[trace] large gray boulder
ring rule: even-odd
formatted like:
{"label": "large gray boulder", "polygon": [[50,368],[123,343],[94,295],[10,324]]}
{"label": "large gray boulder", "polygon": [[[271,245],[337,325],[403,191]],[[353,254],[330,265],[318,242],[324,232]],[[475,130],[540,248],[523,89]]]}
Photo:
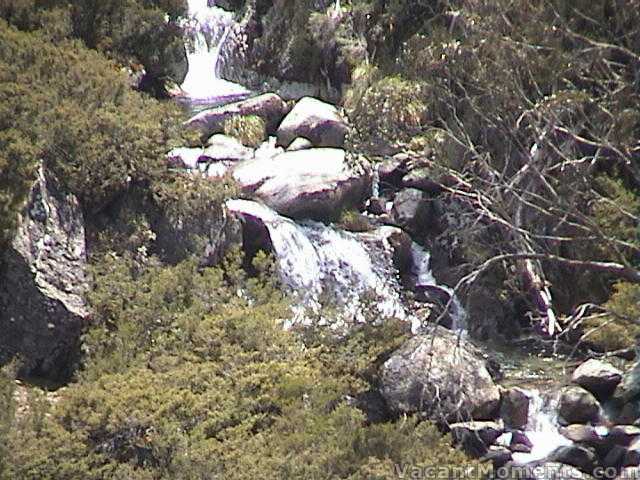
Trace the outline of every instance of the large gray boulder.
{"label": "large gray boulder", "polygon": [[431,333],[416,336],[410,339],[387,360],[381,368],[381,391],[390,407],[397,413],[408,413],[421,412],[429,418],[439,421],[473,420],[485,420],[493,418],[500,401],[500,393],[478,351],[473,346],[453,332],[437,326]]}
{"label": "large gray boulder", "polygon": [[572,376],[572,382],[584,388],[599,398],[606,397],[612,394],[622,379],[622,372],[608,363],[594,359],[590,359],[578,366]]}
{"label": "large gray boulder", "polygon": [[41,167],[19,221],[19,226],[11,243],[1,256],[2,270],[0,274],[0,362],[3,363],[18,355],[21,360],[23,373],[47,377],[53,380],[64,380],[70,373],[77,350],[79,336],[88,319],[90,313],[85,300],[88,284],[84,221],[78,201],[75,196],[63,192],[55,178]]}
{"label": "large gray boulder", "polygon": [[312,97],[303,97],[294,107],[281,123],[277,131],[278,145],[286,148],[298,137],[307,138],[315,147],[330,147],[343,148],[347,129],[347,125],[335,106],[321,101]]}
{"label": "large gray boulder", "polygon": [[502,398],[500,412],[500,416],[508,427],[516,429],[524,428],[527,424],[528,420],[530,399],[526,392],[522,388],[515,387],[502,392]]}
{"label": "large gray boulder", "polygon": [[240,163],[233,169],[233,176],[241,187],[244,194],[261,200],[267,205],[281,214],[297,219],[310,218],[320,220],[328,220],[335,219],[343,209],[359,206],[370,193],[371,179],[368,165],[364,162],[358,165],[350,165],[343,150],[337,149],[319,148],[292,152],[286,152],[271,158],[261,158]]}
{"label": "large gray boulder", "polygon": [[564,388],[560,393],[558,403],[558,412],[562,418],[568,423],[587,423],[597,421],[599,417],[600,406],[596,398],[589,392],[578,386],[570,386]]}
{"label": "large gray boulder", "polygon": [[271,134],[275,133],[277,127],[286,113],[287,109],[286,103],[277,95],[273,93],[267,93],[258,96],[203,111],[189,119],[185,124],[188,127],[193,128],[199,131],[202,138],[207,138],[214,134],[223,132],[224,124],[227,119],[236,116],[245,116],[254,115],[260,117],[265,121],[267,133]]}

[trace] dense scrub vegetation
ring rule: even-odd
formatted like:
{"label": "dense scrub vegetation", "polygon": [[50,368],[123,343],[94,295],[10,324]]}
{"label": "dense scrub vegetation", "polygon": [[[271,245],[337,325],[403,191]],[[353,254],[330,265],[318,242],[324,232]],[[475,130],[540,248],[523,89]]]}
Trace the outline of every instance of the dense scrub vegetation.
{"label": "dense scrub vegetation", "polygon": [[141,270],[139,264],[110,254],[96,265],[96,285],[91,301],[97,314],[96,325],[85,335],[85,364],[77,383],[59,391],[54,404],[35,398],[28,404],[29,412],[17,417],[10,432],[0,431],[6,441],[4,478],[39,479],[52,478],[203,479],[214,478],[237,479],[255,478],[356,479],[393,478],[396,464],[476,467],[431,425],[407,418],[397,423],[369,424],[362,412],[353,406],[353,398],[370,388],[376,365],[405,338],[403,328],[392,322],[383,328],[368,328],[341,339],[318,332],[286,332],[279,323],[289,315],[287,300],[267,278],[271,278],[269,263],[259,257],[255,264],[260,276],[248,279],[237,261],[229,260],[223,268],[200,270],[192,260],[170,267],[151,266]]}
{"label": "dense scrub vegetation", "polygon": [[108,0],[104,1],[88,0],[69,2],[62,0],[0,0],[0,16],[20,29],[31,31],[37,29],[44,31],[53,41],[68,38],[81,39],[87,47],[98,50],[121,64],[138,71],[143,66],[146,73],[143,87],[159,95],[163,93],[166,81],[179,83],[183,80],[187,69],[184,33],[179,19],[188,13],[185,0]]}

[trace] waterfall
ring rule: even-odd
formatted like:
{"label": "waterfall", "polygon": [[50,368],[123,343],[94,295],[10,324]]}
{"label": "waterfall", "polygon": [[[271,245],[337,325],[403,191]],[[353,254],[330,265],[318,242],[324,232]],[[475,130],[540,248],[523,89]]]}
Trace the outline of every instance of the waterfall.
{"label": "waterfall", "polygon": [[[260,203],[247,200],[229,200],[226,205],[230,210],[245,219],[254,219],[268,231],[269,240],[280,279],[290,292],[294,302],[294,318],[291,323],[325,323],[324,313],[331,312],[330,317],[341,319],[336,326],[371,321],[368,314],[375,319],[394,317],[411,322],[413,333],[420,331],[422,323],[403,302],[403,295],[399,279],[400,275],[393,261],[394,251],[388,239],[397,229],[393,227],[383,226],[371,232],[355,233],[342,230],[335,226],[309,220],[297,222],[282,216]],[[419,285],[436,287],[452,295],[452,289],[437,284],[429,269],[429,254],[416,244],[412,244],[414,269],[413,273]],[[450,314],[454,320],[454,328],[464,329],[464,310],[454,295]]]}
{"label": "waterfall", "polygon": [[187,75],[181,87],[185,97],[192,103],[222,103],[226,100],[244,96],[249,92],[240,85],[218,78],[218,67],[223,45],[232,31],[234,22],[233,13],[216,6],[208,7],[208,0],[188,0],[190,18],[184,27],[192,32],[194,40],[193,48],[187,52],[189,68]]}
{"label": "waterfall", "polygon": [[529,401],[528,421],[525,429],[525,433],[533,445],[532,449],[530,453],[514,453],[513,456],[515,462],[522,465],[543,459],[559,447],[563,446],[570,445],[571,441],[565,437],[559,432],[557,420],[556,406],[554,401],[547,400],[536,390],[526,390]]}
{"label": "waterfall", "polygon": [[453,321],[451,327],[452,330],[461,332],[466,331],[467,327],[466,319],[467,315],[465,310],[460,302],[453,289],[445,285],[437,284],[430,267],[430,253],[414,242],[411,248],[412,260],[412,273],[415,278],[415,287],[418,289],[426,287],[433,287],[446,293],[450,300],[449,313]]}
{"label": "waterfall", "polygon": [[333,226],[311,221],[297,223],[256,202],[244,200],[232,200],[226,203],[230,210],[241,215],[256,218],[267,228],[281,281],[289,290],[294,300],[294,322],[308,323],[311,317],[321,324],[327,321],[322,315],[323,311],[335,312],[334,317],[344,319],[344,323],[367,322],[365,311],[372,309],[376,320],[381,316],[408,319],[408,315],[402,303],[397,271],[393,265],[391,247],[387,244],[382,246],[385,236],[384,227],[376,233],[353,233],[341,230]]}

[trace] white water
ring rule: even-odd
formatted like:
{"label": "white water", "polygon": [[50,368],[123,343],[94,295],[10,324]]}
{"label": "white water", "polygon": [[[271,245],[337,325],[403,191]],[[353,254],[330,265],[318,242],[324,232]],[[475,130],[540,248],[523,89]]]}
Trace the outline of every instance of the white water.
{"label": "white water", "polygon": [[531,453],[514,453],[513,458],[516,463],[523,465],[527,463],[543,459],[559,447],[564,446],[571,445],[571,441],[562,435],[559,431],[557,420],[556,406],[553,401],[545,401],[538,390],[529,390],[526,392],[529,399],[528,423],[525,429],[525,433],[533,445]]}
{"label": "white water", "polygon": [[445,285],[441,285],[436,282],[430,267],[430,253],[425,250],[417,244],[413,243],[411,248],[412,258],[412,273],[416,278],[416,287],[434,286],[440,289],[447,293],[451,298],[451,304],[449,307],[449,313],[453,321],[452,330],[461,332],[465,331],[467,326],[466,321],[467,314],[455,293],[453,289]]}
{"label": "white water", "polygon": [[[403,305],[399,276],[392,259],[392,248],[387,239],[395,227],[381,227],[373,233],[354,233],[341,230],[333,226],[311,221],[297,223],[254,201],[242,200],[231,200],[226,203],[229,209],[242,215],[257,218],[267,228],[276,260],[277,269],[282,283],[288,287],[296,301],[293,323],[326,323],[323,313],[330,312],[328,317],[345,319],[335,326],[368,321],[367,311],[377,320],[393,317],[411,321],[413,332],[418,332],[423,324]],[[415,244],[412,248],[418,265],[416,271],[420,284],[448,288],[437,285],[429,269],[429,255]],[[452,318],[464,318],[464,311],[454,298]],[[462,325],[459,319],[456,325]]]}
{"label": "white water", "polygon": [[237,84],[218,78],[218,68],[222,46],[227,39],[233,26],[233,14],[218,7],[208,7],[208,0],[188,0],[190,20],[186,26],[194,32],[194,43],[192,51],[188,51],[189,70],[181,88],[184,94],[191,102],[198,103],[212,102],[229,97],[239,96],[248,93],[246,89]]}
{"label": "white water", "polygon": [[383,252],[375,252],[375,263],[372,259],[374,248],[365,241],[367,234],[353,234],[318,222],[308,221],[299,224],[256,202],[244,200],[231,200],[227,204],[232,211],[258,218],[267,227],[273,248],[281,281],[289,288],[296,302],[296,322],[307,323],[312,315],[322,324],[325,320],[321,315],[325,309],[341,311],[346,322],[362,322],[366,320],[363,310],[372,304],[378,316],[406,318],[407,314],[401,302],[399,284],[395,277],[390,255],[386,259]]}

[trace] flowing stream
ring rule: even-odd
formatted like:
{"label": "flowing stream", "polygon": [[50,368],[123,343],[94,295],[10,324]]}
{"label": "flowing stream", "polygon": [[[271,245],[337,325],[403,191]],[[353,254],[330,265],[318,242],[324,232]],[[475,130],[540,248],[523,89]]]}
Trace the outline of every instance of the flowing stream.
{"label": "flowing stream", "polygon": [[190,103],[210,105],[222,104],[235,99],[245,97],[249,92],[240,85],[218,78],[218,69],[222,48],[232,30],[234,24],[233,13],[216,6],[208,6],[208,0],[188,0],[190,18],[185,26],[191,31],[193,38],[193,47],[188,49],[188,58],[189,68],[188,73],[181,87],[185,97]]}
{"label": "flowing stream", "polygon": [[[322,312],[340,312],[337,317],[345,319],[346,323],[367,321],[367,313],[375,318],[394,317],[411,321],[413,331],[419,331],[422,323],[403,303],[402,290],[398,271],[393,262],[393,250],[387,238],[395,229],[391,227],[380,227],[373,232],[355,233],[342,230],[334,226],[312,221],[295,222],[278,214],[260,203],[246,200],[232,200],[227,203],[230,210],[246,218],[251,217],[266,227],[282,283],[288,287],[296,303],[296,315],[292,322],[326,322]],[[418,284],[432,286],[447,291],[447,287],[438,286],[429,269],[429,254],[414,243],[412,247],[413,272]],[[463,323],[464,311],[456,298],[453,308],[453,317],[458,319],[458,324]]]}

